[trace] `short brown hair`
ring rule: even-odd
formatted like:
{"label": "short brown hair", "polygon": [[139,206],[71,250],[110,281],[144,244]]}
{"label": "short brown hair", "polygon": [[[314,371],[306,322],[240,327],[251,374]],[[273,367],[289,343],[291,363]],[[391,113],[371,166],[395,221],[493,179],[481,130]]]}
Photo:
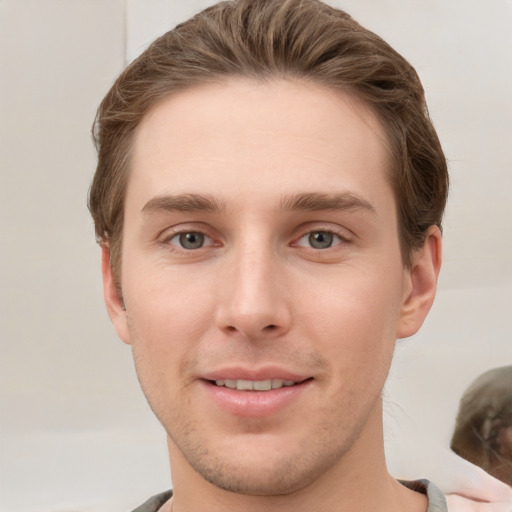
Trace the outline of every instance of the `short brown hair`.
{"label": "short brown hair", "polygon": [[244,77],[258,81],[276,78],[302,79],[353,95],[366,103],[378,117],[389,139],[392,170],[390,178],[397,204],[400,242],[404,264],[409,265],[411,252],[422,245],[429,225],[440,226],[448,192],[448,178],[446,161],[438,138],[428,114],[423,88],[416,72],[406,60],[377,35],[362,27],[345,12],[332,8],[318,0],[235,0],[221,2],[207,9],[163,35],[125,69],[109,91],[99,107],[93,127],[93,135],[98,154],[98,165],[90,191],[89,205],[95,224],[97,239],[110,247],[112,268],[119,284],[124,202],[133,134],[144,115],[161,100],[174,92],[200,84],[219,81],[229,77]]}

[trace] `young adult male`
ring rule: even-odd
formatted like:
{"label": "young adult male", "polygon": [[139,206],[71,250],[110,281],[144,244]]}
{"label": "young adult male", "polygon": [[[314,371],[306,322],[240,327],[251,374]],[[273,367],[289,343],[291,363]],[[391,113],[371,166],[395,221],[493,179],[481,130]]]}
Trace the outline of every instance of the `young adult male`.
{"label": "young adult male", "polygon": [[167,432],[174,490],[149,500],[139,511],[357,511],[445,511],[444,497],[430,482],[397,482],[386,470],[383,444],[381,394],[397,340],[418,331],[434,299],[441,258],[441,223],[448,183],[445,157],[427,112],[422,86],[413,68],[386,43],[341,12],[315,0],[242,0],[220,3],[164,35],[123,72],[100,105],[95,126],[98,166],[91,190],[90,207],[102,249],[104,289],[108,312],[120,338],[132,347],[137,373],[148,402]]}

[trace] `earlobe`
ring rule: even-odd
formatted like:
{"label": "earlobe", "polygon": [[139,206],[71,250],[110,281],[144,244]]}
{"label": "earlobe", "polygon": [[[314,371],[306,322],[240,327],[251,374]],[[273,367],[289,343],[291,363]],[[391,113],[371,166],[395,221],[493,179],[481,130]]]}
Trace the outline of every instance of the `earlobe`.
{"label": "earlobe", "polygon": [[102,272],[104,296],[107,312],[120,339],[126,343],[130,344],[129,333],[127,323],[126,311],[123,300],[119,293],[110,263],[110,251],[107,245],[102,244],[101,248],[102,254]]}
{"label": "earlobe", "polygon": [[397,330],[397,338],[405,338],[411,336],[417,332],[423,323],[433,303],[436,294],[437,282],[442,260],[442,238],[440,230],[437,226],[431,226],[428,230],[423,246],[413,252],[410,270],[408,268],[407,285],[407,290],[404,296],[402,306],[400,318]]}

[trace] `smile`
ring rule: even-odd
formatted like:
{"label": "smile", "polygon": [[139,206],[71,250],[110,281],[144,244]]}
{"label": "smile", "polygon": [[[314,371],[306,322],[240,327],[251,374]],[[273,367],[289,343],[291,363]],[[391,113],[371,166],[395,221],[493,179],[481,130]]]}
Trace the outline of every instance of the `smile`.
{"label": "smile", "polygon": [[273,379],[261,380],[244,380],[220,379],[214,381],[215,385],[219,387],[225,387],[230,389],[234,389],[242,391],[268,391],[274,389],[279,389],[283,387],[291,387],[298,383],[292,380]]}
{"label": "smile", "polygon": [[201,379],[203,389],[215,405],[226,413],[233,416],[259,418],[271,416],[298,402],[303,394],[312,389],[314,378],[310,377],[306,378],[286,376],[290,378],[255,378],[235,379],[222,378],[218,375],[209,379]]}

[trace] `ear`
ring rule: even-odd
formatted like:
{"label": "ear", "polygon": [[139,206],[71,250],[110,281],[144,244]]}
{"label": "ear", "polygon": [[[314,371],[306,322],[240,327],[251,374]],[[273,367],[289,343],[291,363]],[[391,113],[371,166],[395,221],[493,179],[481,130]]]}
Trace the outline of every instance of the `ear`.
{"label": "ear", "polygon": [[110,252],[108,246],[102,244],[101,248],[102,254],[102,270],[104,297],[108,314],[120,339],[129,345],[130,342],[126,311],[123,300],[118,290],[114,277],[110,262]]}
{"label": "ear", "polygon": [[423,323],[433,303],[436,294],[437,282],[442,260],[442,238],[440,230],[437,226],[431,226],[428,230],[423,246],[413,252],[410,269],[406,269],[406,281],[404,285],[404,294],[397,332],[397,338],[405,338],[411,336],[417,332]]}

